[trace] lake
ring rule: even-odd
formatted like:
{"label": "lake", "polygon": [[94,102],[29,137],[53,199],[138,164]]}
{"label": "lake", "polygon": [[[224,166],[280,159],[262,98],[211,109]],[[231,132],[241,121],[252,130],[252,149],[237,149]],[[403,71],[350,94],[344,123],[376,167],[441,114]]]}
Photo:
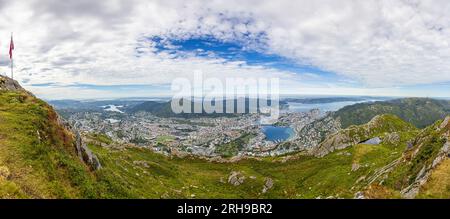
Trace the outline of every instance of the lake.
{"label": "lake", "polygon": [[262,126],[261,128],[263,133],[265,134],[267,140],[275,142],[278,142],[285,141],[294,136],[295,132],[294,131],[291,127],[281,126]]}

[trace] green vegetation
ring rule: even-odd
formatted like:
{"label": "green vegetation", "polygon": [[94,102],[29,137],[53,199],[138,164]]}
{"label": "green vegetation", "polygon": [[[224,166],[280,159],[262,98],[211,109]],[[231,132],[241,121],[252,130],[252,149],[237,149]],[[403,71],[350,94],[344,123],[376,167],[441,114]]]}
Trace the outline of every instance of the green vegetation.
{"label": "green vegetation", "polygon": [[405,152],[404,159],[408,162],[403,162],[399,164],[395,170],[391,173],[386,181],[386,185],[399,190],[404,188],[408,185],[414,182],[415,178],[424,167],[430,166],[437,156],[440,150],[446,142],[446,139],[442,138],[443,133],[436,131],[436,127],[443,121],[439,121],[434,125],[426,128],[416,137],[415,142],[415,147],[411,148]]}
{"label": "green vegetation", "polygon": [[435,171],[433,171],[428,182],[425,185],[423,189],[419,195],[419,198],[449,198],[450,196],[450,159],[446,159],[437,167]]}
{"label": "green vegetation", "polygon": [[6,198],[61,198],[96,197],[98,193],[93,189],[94,179],[92,175],[76,155],[72,134],[60,126],[57,121],[57,115],[49,105],[42,101],[23,93],[0,91],[0,167],[3,173],[0,179],[0,196]]}
{"label": "green vegetation", "polygon": [[[260,198],[315,198],[319,196],[324,198],[330,196],[348,198],[352,198],[354,193],[364,185],[355,183],[358,179],[371,173],[377,168],[387,164],[398,157],[403,148],[390,145],[373,146],[369,145],[360,145],[336,152],[320,159],[299,155],[287,162],[281,162],[282,158],[267,158],[260,160],[248,159],[233,163],[215,163],[191,157],[181,159],[166,157],[141,148],[129,148],[118,150],[108,149],[94,145],[89,146],[97,154],[104,168],[97,172],[99,183],[103,188],[107,188],[102,197],[109,198],[141,198],[145,197],[160,198]],[[240,171],[246,178],[243,184],[234,186],[227,182],[229,176],[232,171]],[[274,179],[274,187],[266,193],[262,193],[263,186],[266,178]],[[353,173],[351,169],[355,161],[362,167]]]}
{"label": "green vegetation", "polygon": [[374,116],[382,114],[390,114],[395,115],[419,128],[423,128],[432,124],[436,121],[443,118],[450,113],[450,101],[425,98],[402,98],[404,99],[399,99],[388,101],[369,103],[363,103],[347,106],[337,111],[334,115],[335,118],[339,118],[343,128],[353,125],[360,125],[369,122]]}
{"label": "green vegetation", "polygon": [[[246,159],[231,163],[227,162],[213,162],[189,156],[183,158],[163,156],[148,149],[129,146],[119,146],[105,135],[91,132],[89,146],[101,161],[102,168],[96,171],[90,170],[80,159],[75,151],[73,134],[61,125],[54,110],[44,102],[24,92],[3,91],[0,94],[0,198],[7,198],[318,198],[353,198],[358,191],[365,191],[368,197],[400,197],[399,191],[411,182],[424,165],[428,165],[433,161],[444,142],[444,133],[448,128],[438,131],[435,125],[418,132],[415,128],[393,116],[385,115],[364,126],[354,126],[350,132],[353,137],[363,135],[360,131],[370,126],[369,136],[383,136],[394,132],[399,136],[394,141],[384,141],[380,145],[354,144],[344,149],[334,151],[321,158],[317,158],[299,153],[281,157]],[[449,185],[439,183],[439,178],[448,179],[448,158],[431,175],[431,179],[419,197],[449,197]],[[380,183],[369,184],[368,180],[381,168],[400,158],[407,161],[401,163]],[[250,140],[251,134],[245,134],[218,150],[225,156],[232,156],[236,154],[236,149]],[[235,185],[228,182],[231,172],[238,172],[245,178],[241,184]],[[264,187],[269,178],[273,181],[273,186],[263,192]],[[163,135],[158,141],[166,142],[172,139]],[[407,149],[408,142],[414,142],[413,149]],[[111,143],[115,147],[108,147]]]}
{"label": "green vegetation", "polygon": [[254,137],[256,137],[254,135],[249,133],[245,133],[238,138],[234,140],[233,140],[228,143],[218,146],[217,147],[215,152],[219,154],[223,157],[230,157],[235,156],[238,154],[239,150],[241,150],[245,144],[248,144],[249,140]]}

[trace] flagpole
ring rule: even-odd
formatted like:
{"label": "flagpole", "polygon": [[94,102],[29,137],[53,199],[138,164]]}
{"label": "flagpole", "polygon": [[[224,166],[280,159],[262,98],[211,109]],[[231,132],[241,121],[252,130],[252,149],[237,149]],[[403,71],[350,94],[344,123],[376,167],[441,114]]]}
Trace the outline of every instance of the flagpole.
{"label": "flagpole", "polygon": [[14,79],[13,74],[13,58],[11,58],[11,78]]}
{"label": "flagpole", "polygon": [[13,72],[13,58],[12,54],[11,45],[13,45],[13,32],[11,32],[11,36],[10,49],[10,54],[11,70],[11,78],[14,79]]}

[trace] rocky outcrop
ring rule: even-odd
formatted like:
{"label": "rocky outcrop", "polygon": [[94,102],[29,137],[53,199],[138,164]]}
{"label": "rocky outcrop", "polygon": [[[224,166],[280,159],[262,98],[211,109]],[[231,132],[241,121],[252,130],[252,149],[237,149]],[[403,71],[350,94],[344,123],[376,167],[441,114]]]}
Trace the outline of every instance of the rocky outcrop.
{"label": "rocky outcrop", "polygon": [[[432,172],[443,160],[448,158],[450,154],[450,116],[449,116],[434,130],[440,133],[442,138],[446,138],[446,141],[440,149],[436,156],[430,158],[433,160],[429,163],[425,162],[412,183],[401,191],[402,197],[407,198],[415,198],[419,192],[421,187],[427,182]],[[428,142],[426,141],[419,145],[416,149],[413,154],[414,157],[421,156],[419,153],[421,147],[429,147]]]}
{"label": "rocky outcrop", "polygon": [[387,135],[401,131],[406,131],[415,129],[412,125],[403,121],[396,116],[388,115],[380,115],[375,117],[371,121],[366,124],[358,126],[352,126],[346,129],[342,130],[330,135],[316,147],[312,148],[313,149],[309,152],[313,155],[317,157],[322,157],[336,150],[343,149],[356,144],[369,141],[372,139],[375,142],[381,143],[381,137]]}
{"label": "rocky outcrop", "polygon": [[415,198],[415,196],[419,193],[421,186],[423,186],[428,180],[432,172],[436,167],[439,164],[449,155],[450,142],[447,142],[442,148],[437,157],[433,160],[432,164],[427,166],[423,166],[419,173],[417,175],[413,183],[401,191],[402,197],[407,198]]}
{"label": "rocky outcrop", "polygon": [[88,165],[94,170],[98,170],[102,168],[101,164],[99,160],[95,154],[93,154],[93,153],[81,139],[80,135],[77,132],[76,136],[77,140],[76,142],[77,142],[75,146],[77,150],[78,154],[82,161],[83,161]]}
{"label": "rocky outcrop", "polygon": [[398,133],[394,132],[395,133],[390,133],[385,136],[382,140],[382,141],[387,142],[385,143],[395,144],[399,143],[401,139],[400,140],[400,135]]}
{"label": "rocky outcrop", "polygon": [[[376,170],[366,181],[368,186],[375,184],[381,185],[386,178],[393,177],[390,173],[394,172],[398,169],[403,169],[400,173],[398,172],[393,180],[402,197],[405,198],[415,198],[419,193],[422,186],[426,184],[434,169],[444,160],[449,156],[450,150],[450,117],[447,117],[444,121],[421,131],[413,141],[409,141],[406,149],[400,157],[387,165]],[[390,138],[395,140],[396,136]]]}
{"label": "rocky outcrop", "polygon": [[266,178],[265,183],[263,187],[262,193],[266,193],[267,192],[273,187],[274,183],[272,179],[270,178]]}
{"label": "rocky outcrop", "polygon": [[98,170],[102,168],[101,164],[99,160],[95,154],[89,149],[79,133],[79,132],[72,128],[72,126],[67,122],[59,117],[58,116],[58,120],[60,124],[72,133],[73,133],[75,139],[74,146],[78,155],[79,158],[85,163],[93,170]]}
{"label": "rocky outcrop", "polygon": [[0,166],[0,180],[4,180],[8,178],[10,175],[10,173],[9,168],[8,168],[5,166]]}
{"label": "rocky outcrop", "polygon": [[5,76],[0,76],[0,91],[3,90],[14,91],[18,92],[22,92],[34,97],[35,96],[31,93],[22,88],[18,82],[17,81]]}
{"label": "rocky outcrop", "polygon": [[233,171],[228,178],[228,183],[233,184],[231,185],[237,186],[243,183],[246,178],[241,172],[237,171]]}

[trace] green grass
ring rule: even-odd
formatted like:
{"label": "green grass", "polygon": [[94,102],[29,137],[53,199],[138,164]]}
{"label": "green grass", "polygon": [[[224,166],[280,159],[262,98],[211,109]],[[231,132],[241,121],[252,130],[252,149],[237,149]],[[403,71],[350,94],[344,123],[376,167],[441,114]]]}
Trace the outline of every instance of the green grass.
{"label": "green grass", "polygon": [[241,136],[240,137],[225,144],[217,146],[215,152],[223,157],[229,158],[228,157],[236,156],[238,153],[244,146],[246,144],[250,141],[250,139],[254,137],[254,135],[249,133],[246,133]]}
{"label": "green grass", "polygon": [[[315,198],[319,196],[325,198],[330,196],[346,198],[352,198],[357,191],[365,185],[355,183],[360,177],[368,175],[376,169],[385,165],[398,157],[402,148],[391,145],[359,145],[338,151],[319,159],[306,156],[298,156],[294,159],[286,162],[281,162],[283,157],[273,158],[265,158],[260,160],[248,159],[233,163],[215,163],[192,157],[184,158],[171,158],[140,148],[130,148],[118,150],[109,149],[94,145],[89,146],[97,154],[104,168],[97,172],[98,182],[106,191],[102,192],[102,198],[234,198]],[[227,183],[228,177],[232,171],[240,171],[247,177],[242,185],[236,186]],[[262,193],[264,182],[267,177],[274,179],[274,187],[266,193]],[[351,167],[356,159],[362,166],[359,170],[352,172]]]}
{"label": "green grass", "polygon": [[435,129],[443,121],[438,121],[432,126],[428,127],[424,129],[418,134],[416,138],[415,147],[411,149],[405,153],[405,158],[406,162],[402,162],[394,171],[389,174],[389,178],[386,180],[386,184],[391,187],[398,190],[403,189],[414,181],[417,175],[421,170],[424,166],[430,166],[437,156],[441,148],[445,143],[446,139],[442,137],[445,130],[439,132]]}
{"label": "green grass", "polygon": [[53,198],[60,197],[64,198],[89,197],[98,196],[92,187],[94,180],[88,169],[77,157],[73,145],[73,136],[57,124],[56,115],[52,108],[44,102],[28,95],[21,93],[7,92],[1,91],[0,96],[0,165],[8,169],[11,174],[5,178],[1,179],[0,193],[3,198],[11,196],[22,198]]}
{"label": "green grass", "polygon": [[401,98],[403,99],[398,99],[386,101],[381,101],[370,103],[363,103],[347,106],[337,111],[334,115],[335,118],[339,117],[343,128],[345,128],[354,125],[364,124],[371,120],[374,116],[382,114],[390,114],[395,115],[406,121],[415,125],[416,127],[421,128],[431,125],[437,120],[442,119],[450,113],[450,101],[444,100],[438,100],[427,98]]}
{"label": "green grass", "polygon": [[[100,134],[91,134],[92,141],[89,146],[99,158],[103,168],[93,172],[77,157],[73,144],[73,136],[57,123],[55,111],[44,102],[22,93],[0,92],[0,198],[7,198],[303,198],[330,197],[353,198],[355,193],[364,189],[366,182],[358,179],[370,176],[378,169],[400,157],[406,146],[406,142],[416,135],[416,131],[403,130],[399,133],[401,138],[398,144],[365,145],[361,144],[331,153],[321,158],[316,158],[299,154],[291,154],[291,159],[286,161],[284,157],[273,157],[257,159],[246,159],[233,163],[218,163],[192,157],[181,158],[164,156],[143,148],[131,147],[117,149],[100,146],[113,143],[107,136]],[[251,136],[245,135],[231,143],[221,151],[225,155],[233,155]],[[406,176],[400,171],[393,181],[385,187],[372,189],[380,194],[396,197],[396,193],[390,190],[395,183]],[[428,162],[435,156],[436,147],[431,144],[431,149],[424,148],[420,150],[419,163]],[[246,178],[243,184],[235,186],[227,182],[231,171],[240,171]],[[273,179],[275,185],[266,193],[261,193],[267,177]],[[426,143],[440,144],[441,139],[430,137]],[[355,162],[361,166],[358,170],[352,172],[352,166]],[[405,166],[404,171],[416,171],[417,168]],[[402,124],[392,124],[388,127],[405,126]],[[163,137],[162,141],[171,140]]]}

